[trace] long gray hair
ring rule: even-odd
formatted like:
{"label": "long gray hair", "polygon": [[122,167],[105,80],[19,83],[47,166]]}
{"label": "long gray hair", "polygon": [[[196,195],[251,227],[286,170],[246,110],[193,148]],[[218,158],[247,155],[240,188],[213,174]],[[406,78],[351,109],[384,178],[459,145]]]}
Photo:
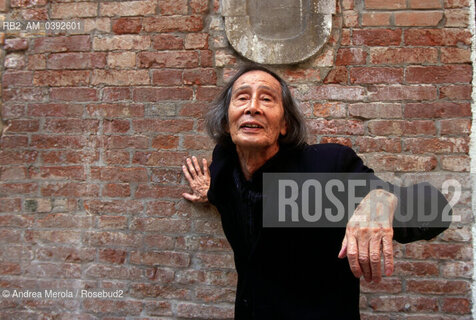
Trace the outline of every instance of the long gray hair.
{"label": "long gray hair", "polygon": [[288,86],[284,80],[275,73],[260,65],[252,64],[247,64],[242,67],[225,86],[217,98],[211,106],[206,116],[206,127],[209,134],[216,143],[226,145],[232,143],[230,135],[227,131],[228,127],[228,109],[232,95],[232,88],[236,80],[244,74],[251,71],[262,71],[271,75],[280,83],[282,96],[282,100],[284,111],[284,116],[287,127],[287,133],[283,137],[281,134],[278,140],[280,144],[292,145],[297,146],[305,145],[307,140],[307,131],[304,117],[290,91]]}

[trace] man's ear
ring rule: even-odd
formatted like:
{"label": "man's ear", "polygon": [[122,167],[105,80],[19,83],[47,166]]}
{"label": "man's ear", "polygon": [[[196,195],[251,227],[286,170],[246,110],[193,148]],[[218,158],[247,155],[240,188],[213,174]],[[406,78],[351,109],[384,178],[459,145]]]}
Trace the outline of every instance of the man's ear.
{"label": "man's ear", "polygon": [[284,136],[286,135],[287,131],[287,123],[288,122],[284,121],[284,125],[282,125],[280,132],[281,135]]}

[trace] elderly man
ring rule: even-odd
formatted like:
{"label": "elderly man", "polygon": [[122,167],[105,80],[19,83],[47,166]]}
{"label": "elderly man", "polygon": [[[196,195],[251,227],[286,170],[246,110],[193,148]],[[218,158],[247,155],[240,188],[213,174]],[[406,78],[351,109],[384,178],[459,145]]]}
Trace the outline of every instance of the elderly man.
{"label": "elderly man", "polygon": [[[216,206],[220,214],[225,234],[233,250],[238,277],[235,311],[235,319],[359,319],[359,279],[362,275],[368,281],[381,281],[381,252],[383,252],[385,274],[390,275],[393,271],[393,257],[392,238],[403,243],[423,239],[431,239],[446,228],[420,228],[416,225],[393,229],[393,217],[399,199],[391,192],[380,190],[369,190],[369,194],[356,209],[346,228],[263,228],[262,186],[264,173],[271,172],[372,173],[351,148],[335,144],[307,145],[305,122],[286,84],[278,75],[258,65],[249,65],[242,68],[229,82],[207,115],[207,129],[216,143],[210,168],[204,158],[202,168],[195,157],[186,160],[183,170],[193,192],[183,194],[184,198],[193,202],[209,202]],[[385,205],[373,213],[367,200],[373,192],[384,198]],[[379,221],[376,226],[364,225],[359,221],[370,221],[376,217]]]}

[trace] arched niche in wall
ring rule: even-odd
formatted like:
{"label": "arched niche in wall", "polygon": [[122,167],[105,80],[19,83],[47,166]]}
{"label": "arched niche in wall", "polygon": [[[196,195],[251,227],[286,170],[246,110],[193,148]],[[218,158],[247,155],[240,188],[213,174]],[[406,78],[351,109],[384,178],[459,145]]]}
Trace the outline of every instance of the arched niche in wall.
{"label": "arched niche in wall", "polygon": [[235,50],[246,58],[259,63],[268,64],[289,64],[301,62],[317,53],[329,38],[332,26],[332,16],[335,12],[336,0],[222,0],[222,14],[225,19],[225,27],[227,38]]}

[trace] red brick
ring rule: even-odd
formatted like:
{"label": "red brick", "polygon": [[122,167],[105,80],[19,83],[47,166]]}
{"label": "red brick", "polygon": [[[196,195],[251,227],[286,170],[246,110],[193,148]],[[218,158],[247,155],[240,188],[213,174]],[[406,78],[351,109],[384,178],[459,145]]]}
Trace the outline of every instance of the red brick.
{"label": "red brick", "polygon": [[121,164],[125,165],[130,164],[130,153],[127,151],[107,151],[104,153],[104,157],[103,159],[105,164]]}
{"label": "red brick", "polygon": [[358,152],[364,153],[373,152],[382,152],[401,153],[401,142],[399,138],[367,137],[356,137],[355,144],[354,142],[354,147],[356,147]]}
{"label": "red brick", "polygon": [[399,120],[376,120],[372,121],[368,121],[368,129],[370,134],[377,135],[395,135],[399,136],[403,134],[404,126],[404,122]]}
{"label": "red brick", "polygon": [[405,150],[414,153],[468,153],[469,149],[469,143],[468,139],[462,138],[410,138],[404,140]]}
{"label": "red brick", "polygon": [[339,137],[322,137],[319,143],[325,144],[328,143],[333,143],[343,145],[350,147],[352,147],[352,142],[349,138]]}
{"label": "red brick", "polygon": [[409,4],[409,8],[416,9],[437,9],[442,7],[441,4],[442,3],[438,0],[410,0]]}
{"label": "red brick", "polygon": [[346,115],[346,105],[342,103],[336,102],[327,102],[323,103],[315,103],[312,107],[312,114],[317,117],[322,117],[326,118],[330,117],[335,118],[344,118]]}
{"label": "red brick", "polygon": [[177,0],[175,1],[159,1],[159,6],[160,14],[163,15],[186,15],[188,11],[188,5],[187,0]]}
{"label": "red brick", "polygon": [[444,7],[447,8],[454,8],[469,7],[470,5],[470,1],[468,0],[444,0]]}
{"label": "red brick", "polygon": [[159,149],[157,150],[168,149],[174,149],[178,147],[179,141],[179,137],[170,135],[160,135],[155,137],[152,141],[152,148]]}
{"label": "red brick", "polygon": [[[437,95],[437,89],[433,86],[374,86],[369,89],[369,96],[371,101],[384,101],[407,100],[431,100],[436,99]],[[406,109],[405,112],[406,115]]]}
{"label": "red brick", "polygon": [[204,68],[200,69],[184,70],[183,77],[184,84],[192,85],[195,84],[197,85],[216,84],[217,79],[216,74],[214,69],[207,69]]}
{"label": "red brick", "polygon": [[53,19],[63,19],[83,17],[93,17],[97,16],[97,4],[93,3],[83,2],[78,3],[52,3],[50,9],[50,17]]}
{"label": "red brick", "polygon": [[227,288],[215,288],[205,287],[201,288],[199,286],[196,290],[196,296],[199,301],[219,303],[217,302],[224,302],[233,303],[235,299],[236,291],[235,289]]}
{"label": "red brick", "polygon": [[92,228],[93,224],[93,217],[82,215],[84,216],[68,214],[64,214],[58,213],[60,214],[47,214],[36,220],[35,225],[39,228]]}
{"label": "red brick", "polygon": [[46,104],[31,104],[28,106],[28,110],[27,114],[30,116],[39,117],[78,117],[82,115],[83,111],[83,105],[65,104],[52,104],[48,103]]}
{"label": "red brick", "polygon": [[355,67],[350,69],[350,79],[351,83],[364,84],[389,83],[401,83],[403,80],[403,69],[399,68],[369,67]]}
{"label": "red brick", "polygon": [[184,42],[185,49],[207,49],[208,47],[208,40],[209,36],[208,33],[190,33],[185,36],[185,44]]}
{"label": "red brick", "polygon": [[312,119],[308,122],[311,134],[335,134],[364,135],[364,126],[362,121],[354,120],[341,120],[337,119],[335,120],[328,120]]}
{"label": "red brick", "polygon": [[104,186],[102,190],[102,196],[105,197],[111,197],[115,198],[120,197],[124,198],[125,197],[129,197],[131,194],[130,186],[129,183],[111,183],[104,185]]}
{"label": "red brick", "polygon": [[48,69],[87,69],[102,68],[105,66],[106,56],[104,53],[54,53],[49,55],[47,62]]}
{"label": "red brick", "polygon": [[104,120],[103,125],[103,132],[106,134],[127,133],[130,129],[130,122],[127,120],[119,120],[116,119],[112,120]]}
{"label": "red brick", "polygon": [[451,28],[441,29],[419,29],[413,28],[411,29],[405,30],[405,34],[404,38],[405,44],[409,45],[422,46],[454,46],[460,43],[466,45],[470,45],[471,41],[471,35],[468,30]]}
{"label": "red brick", "polygon": [[139,34],[142,29],[142,19],[140,18],[129,18],[121,17],[121,18],[113,20],[112,27],[112,31],[116,34]]}
{"label": "red brick", "polygon": [[159,17],[145,17],[143,23],[145,32],[195,32],[200,31],[204,28],[202,16],[161,16]]}
{"label": "red brick", "polygon": [[48,95],[48,90],[45,88],[33,87],[35,88],[22,88],[4,89],[2,90],[3,98],[3,102],[16,101],[31,101],[36,103],[45,101]]}
{"label": "red brick", "polygon": [[186,302],[187,303],[179,303],[177,307],[177,314],[179,317],[190,318],[199,318],[222,319],[226,319],[233,318],[233,307],[227,307],[208,305],[198,304]]}
{"label": "red brick", "polygon": [[57,180],[85,180],[85,175],[83,167],[79,166],[62,166],[60,167],[45,167],[33,168],[29,170],[32,178],[36,179]]}
{"label": "red brick", "polygon": [[95,120],[87,120],[83,119],[79,123],[77,119],[49,119],[45,121],[43,128],[45,132],[58,133],[81,133],[85,134],[90,133],[97,133],[99,128],[99,121]]}
{"label": "red brick", "polygon": [[99,194],[99,186],[94,184],[82,183],[74,183],[70,182],[66,183],[60,182],[53,183],[47,183],[42,186],[41,195],[44,197],[54,196],[59,197],[97,197]]}
{"label": "red brick", "polygon": [[152,176],[151,174],[151,179],[154,183],[173,184],[177,185],[180,184],[181,178],[181,173],[176,171],[177,170],[172,169],[152,168],[151,170]]}
{"label": "red brick", "polygon": [[406,7],[406,1],[404,0],[389,1],[381,0],[365,0],[365,8],[368,9],[401,9]]}
{"label": "red brick", "polygon": [[117,2],[119,3],[110,2],[100,3],[100,7],[99,11],[101,16],[133,16],[154,15],[156,10],[156,1],[150,0],[143,0],[145,1],[123,2]]}
{"label": "red brick", "polygon": [[425,294],[442,294],[446,295],[451,294],[466,294],[470,290],[470,286],[468,282],[455,280],[454,281],[444,280],[407,280],[407,291],[409,292]]}
{"label": "red brick", "polygon": [[46,59],[45,55],[39,54],[32,54],[28,56],[27,70],[38,70],[45,69],[46,67]]}
{"label": "red brick", "polygon": [[441,268],[441,273],[443,277],[448,278],[465,278],[470,279],[472,276],[473,264],[469,261],[465,262],[459,261],[448,261],[443,264]]}
{"label": "red brick", "polygon": [[406,68],[406,81],[409,83],[458,83],[460,82],[467,83],[471,82],[472,76],[472,70],[471,66],[467,65],[447,65],[445,66],[410,66]]}
{"label": "red brick", "polygon": [[3,48],[6,52],[23,51],[28,49],[28,44],[27,39],[21,38],[13,38],[9,39],[5,39],[5,40]]}
{"label": "red brick", "polygon": [[[111,249],[107,248],[108,249],[103,249],[99,250],[98,255],[100,263],[101,262],[105,262],[115,264],[123,264],[125,260],[127,253],[127,251],[115,249]],[[103,216],[105,217],[99,217],[102,218],[108,218],[108,216]],[[121,218],[125,218],[127,217],[123,217]]]}
{"label": "red brick", "polygon": [[405,121],[404,124],[403,131],[404,135],[436,135],[437,130],[436,127],[435,122],[431,120],[417,120],[413,121]]}
{"label": "red brick", "polygon": [[362,26],[386,26],[390,25],[390,19],[392,15],[390,12],[366,12],[362,13]]}
{"label": "red brick", "polygon": [[85,140],[81,137],[77,136],[67,136],[37,135],[33,135],[31,138],[30,146],[34,148],[46,149],[55,148],[53,149],[62,148],[66,148],[79,149],[84,147]]}
{"label": "red brick", "polygon": [[42,53],[74,51],[91,51],[91,46],[90,37],[86,35],[73,35],[71,36],[45,37],[41,37],[32,39],[33,40],[32,51],[35,53]]}
{"label": "red brick", "polygon": [[197,264],[202,268],[211,268],[234,269],[234,263],[233,256],[229,253],[198,253],[194,256],[197,260]]}
{"label": "red brick", "polygon": [[52,88],[50,92],[50,97],[52,100],[69,101],[73,101],[77,102],[82,101],[94,101],[98,100],[98,97],[96,89],[90,88]]}
{"label": "red brick", "polygon": [[60,71],[35,71],[33,81],[34,84],[38,86],[76,86],[85,85],[89,84],[90,72],[88,71],[66,70],[62,70]]}
{"label": "red brick", "polygon": [[103,89],[103,100],[106,101],[111,101],[116,102],[122,100],[129,100],[131,97],[130,88],[107,87]]}
{"label": "red brick", "polygon": [[406,12],[398,12],[394,13],[395,25],[398,26],[437,26],[443,18],[443,12],[439,11],[408,11]]}
{"label": "red brick", "polygon": [[438,50],[435,48],[381,48],[375,47],[370,49],[370,60],[372,64],[394,64],[398,65],[411,64],[417,64],[436,63],[438,60]]}
{"label": "red brick", "polygon": [[7,0],[0,0],[0,12],[6,12],[8,9],[8,5]]}
{"label": "red brick", "polygon": [[152,71],[151,69],[152,84],[161,85],[161,86],[166,85],[164,86],[171,85],[181,85],[183,81],[182,80],[182,76],[183,72],[182,70],[172,69],[153,69]]}
{"label": "red brick", "polygon": [[98,118],[127,118],[144,117],[144,106],[141,104],[103,104],[93,104],[87,105],[86,110],[87,114],[91,117]]}
{"label": "red brick", "polygon": [[467,299],[463,298],[443,298],[442,305],[442,311],[445,312],[455,314],[470,314],[471,312],[471,301]]}
{"label": "red brick", "polygon": [[184,40],[182,37],[168,34],[160,34],[152,36],[152,45],[154,49],[159,50],[179,50],[184,49]]}
{"label": "red brick", "polygon": [[1,150],[0,153],[0,164],[2,165],[21,164],[25,164],[32,163],[36,161],[38,155],[38,151],[11,151]]}
{"label": "red brick", "polygon": [[189,254],[181,252],[167,251],[155,252],[157,251],[142,252],[134,251],[130,253],[130,264],[151,265],[158,265],[176,267],[185,267],[189,266],[190,262],[190,258]]}
{"label": "red brick", "polygon": [[440,133],[443,135],[449,134],[460,135],[466,135],[470,134],[471,130],[471,123],[470,119],[446,119],[440,121],[440,127],[441,125]]}
{"label": "red brick", "polygon": [[141,243],[141,235],[134,233],[127,233],[116,231],[104,231],[100,232],[90,231],[86,231],[84,235],[84,242],[93,247],[96,246],[110,246],[111,242],[115,244],[115,246],[130,247],[138,247]]}
{"label": "red brick", "polygon": [[345,10],[342,15],[343,19],[343,26],[346,27],[357,27],[359,26],[359,22],[358,20],[359,16],[357,12],[353,10]]}
{"label": "red brick", "polygon": [[378,118],[402,118],[402,108],[400,104],[382,103],[357,103],[355,104],[350,104],[348,107],[350,116],[367,119]]}
{"label": "red brick", "polygon": [[104,167],[99,167],[99,174],[97,178],[102,181],[128,182],[146,182],[148,179],[147,169],[143,168],[126,168],[108,167],[110,168]]}
{"label": "red brick", "polygon": [[23,9],[21,12],[23,19],[28,20],[41,20],[43,21],[48,20],[48,13],[47,8],[43,7],[44,8],[41,8]]}
{"label": "red brick", "polygon": [[132,230],[137,230],[145,232],[150,232],[169,233],[180,234],[188,232],[191,228],[191,224],[189,220],[168,218],[154,217],[155,218],[148,217],[150,218],[136,218],[131,221],[130,228]]}
{"label": "red brick", "polygon": [[459,172],[468,172],[470,169],[470,159],[466,156],[445,156],[440,158],[441,169],[445,170]]}
{"label": "red brick", "polygon": [[191,8],[193,13],[201,13],[203,14],[208,12],[208,6],[209,2],[205,0],[190,0],[190,4],[189,2],[190,8]]}
{"label": "red brick", "polygon": [[206,87],[202,86],[197,88],[196,94],[196,98],[197,100],[206,101],[211,101],[215,100],[218,95],[221,91],[221,88],[217,87]]}
{"label": "red brick", "polygon": [[441,62],[446,64],[455,63],[470,63],[471,61],[471,51],[468,49],[466,49],[449,47],[447,48],[441,48]]}
{"label": "red brick", "polygon": [[[155,199],[167,197],[168,198],[173,197],[178,198],[182,197],[183,192],[187,191],[185,187],[171,186],[166,186],[146,184],[140,184],[137,188],[135,193],[135,197],[139,199],[148,198],[153,198]],[[184,162],[182,157],[182,161],[176,162],[171,165],[177,166]],[[165,165],[166,161],[162,161],[160,165]],[[149,165],[154,166],[153,161],[150,161]],[[169,165],[169,163],[166,164]]]}
{"label": "red brick", "polygon": [[319,86],[313,86],[304,90],[295,92],[295,97],[301,101],[314,100],[344,100],[354,101],[363,100],[366,95],[366,90],[362,87],[355,86],[351,87],[338,85],[323,85]]}
{"label": "red brick", "polygon": [[[82,303],[85,312],[92,313],[118,313],[134,315],[138,316],[141,312],[142,308],[142,302],[128,299],[127,301],[117,300],[95,299],[85,299]],[[104,274],[107,276],[107,272],[105,270]],[[124,271],[124,275],[125,273],[128,271]]]}
{"label": "red brick", "polygon": [[211,139],[207,136],[187,135],[188,136],[184,136],[183,145],[183,147],[189,150],[202,150],[206,149],[210,150],[213,149],[214,145],[215,145]]}
{"label": "red brick", "polygon": [[21,210],[21,201],[20,199],[8,198],[0,198],[0,212],[4,213],[13,212],[20,212]]}
{"label": "red brick", "polygon": [[153,249],[170,250],[174,249],[175,245],[175,237],[171,236],[168,236],[153,234],[149,235],[144,236],[144,244],[149,248]]}
{"label": "red brick", "polygon": [[25,230],[25,242],[36,244],[37,243],[52,243],[75,244],[79,244],[81,240],[81,231],[74,231],[70,230],[66,231],[62,230]]}
{"label": "red brick", "polygon": [[392,29],[382,29],[354,29],[353,34],[352,41],[354,45],[379,46],[396,46],[400,45],[401,41],[402,30],[400,29],[390,30]]}
{"label": "red brick", "polygon": [[413,243],[407,245],[405,254],[407,258],[414,259],[429,259],[462,260],[468,260],[472,259],[472,252],[470,248],[464,244],[448,244],[426,243]]}
{"label": "red brick", "polygon": [[74,263],[87,262],[92,262],[95,258],[95,249],[89,248],[83,249],[79,248],[65,247],[57,247],[51,248],[45,247],[41,247],[36,251],[36,255],[39,260],[46,261],[54,261]]}
{"label": "red brick", "polygon": [[389,172],[401,171],[404,172],[413,172],[432,171],[437,165],[437,159],[433,156],[427,156],[405,155],[397,155],[371,154],[367,155],[363,154],[362,157],[366,165],[370,167],[376,171]]}
{"label": "red brick", "polygon": [[310,69],[298,68],[300,69],[284,70],[282,75],[285,80],[285,81],[294,83],[308,81],[318,81],[321,79],[320,75],[320,71],[317,69]]}
{"label": "red brick", "polygon": [[111,37],[95,37],[93,40],[93,49],[96,51],[102,51],[125,50],[145,50],[149,48],[151,43],[150,36],[142,35],[125,34],[121,35],[115,35]]}
{"label": "red brick", "polygon": [[168,88],[133,88],[133,97],[134,101],[153,102],[165,100],[189,100],[193,97],[193,92],[190,88],[176,87],[172,87]]}
{"label": "red brick", "polygon": [[438,298],[420,297],[411,297],[389,296],[370,297],[369,304],[372,309],[376,311],[399,312],[434,312],[438,311]]}
{"label": "red brick", "polygon": [[193,68],[198,66],[198,53],[193,51],[176,51],[172,52],[141,52],[137,54],[137,56],[139,63],[139,67],[144,68],[151,68],[155,67],[162,68],[166,67],[175,68]]}
{"label": "red brick", "polygon": [[406,105],[404,113],[404,118],[438,118],[461,117],[467,117],[471,116],[471,108],[469,103],[436,102],[427,104],[425,103],[410,103]]}
{"label": "red brick", "polygon": [[448,27],[456,27],[467,28],[469,24],[469,10],[465,9],[446,9],[445,12],[446,22],[445,26]]}
{"label": "red brick", "polygon": [[329,72],[324,81],[325,84],[346,84],[348,80],[348,75],[347,68],[345,67],[335,67]]}
{"label": "red brick", "polygon": [[335,65],[336,63],[336,66],[359,65],[366,64],[366,60],[367,54],[363,49],[357,48],[342,48],[338,50]]}
{"label": "red brick", "polygon": [[2,87],[6,88],[19,87],[32,86],[33,77],[33,73],[29,71],[7,71],[3,73],[2,80]]}
{"label": "red brick", "polygon": [[471,99],[471,86],[469,85],[452,85],[448,86],[444,86],[440,87],[440,98],[446,98],[458,100],[467,100]]}
{"label": "red brick", "polygon": [[144,206],[141,201],[135,200],[84,200],[84,206],[87,211],[91,213],[99,215],[102,214],[107,214],[111,213],[116,214],[140,214],[143,210]]}
{"label": "red brick", "polygon": [[92,85],[96,85],[103,84],[121,86],[140,85],[149,84],[150,82],[148,70],[94,70],[93,73],[91,83]]}

